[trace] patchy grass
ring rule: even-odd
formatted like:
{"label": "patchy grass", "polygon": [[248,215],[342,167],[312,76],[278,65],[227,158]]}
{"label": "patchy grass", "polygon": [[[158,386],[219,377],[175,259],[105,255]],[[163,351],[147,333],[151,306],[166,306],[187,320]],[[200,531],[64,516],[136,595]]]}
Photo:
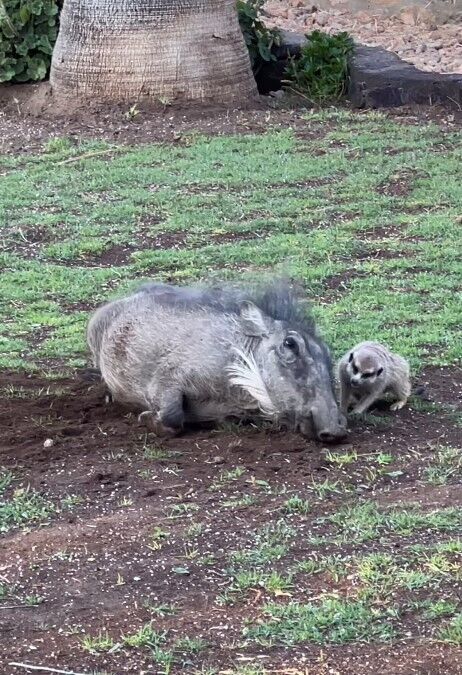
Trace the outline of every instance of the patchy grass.
{"label": "patchy grass", "polygon": [[[349,444],[328,450],[286,433],[228,423],[220,429],[159,442],[133,425],[131,416],[97,402],[97,394],[63,382],[29,387],[29,378],[6,377],[0,388],[4,410],[24,411],[20,435],[8,412],[4,414],[8,447],[0,477],[0,534],[5,535],[0,580],[1,618],[15,626],[15,641],[6,638],[0,646],[8,660],[41,662],[80,671],[83,657],[88,671],[259,675],[290,670],[380,671],[385,659],[396,673],[410,656],[433,672],[460,670],[462,524],[458,394],[459,370],[426,371],[445,403],[427,401],[415,395],[397,416],[374,412],[353,418]],[[38,153],[0,159],[1,301],[0,368],[44,369],[58,378],[84,361],[84,330],[89,312],[98,302],[121,295],[147,277],[180,282],[208,278],[246,279],[285,269],[302,282],[335,355],[368,336],[385,341],[409,358],[415,372],[424,364],[455,365],[461,357],[460,260],[461,151],[459,138],[432,125],[409,126],[377,113],[356,114],[345,110],[309,113],[301,126],[276,131],[268,122],[262,135],[220,136],[185,135],[177,142],[132,147],[54,138]],[[62,164],[92,150],[105,153]],[[48,622],[59,606],[64,620]],[[55,441],[45,452],[43,438]],[[55,665],[49,654],[63,656]]]}
{"label": "patchy grass", "polygon": [[[398,346],[416,367],[423,361],[444,365],[461,357],[461,341],[456,339],[462,316],[456,292],[461,272],[461,245],[456,222],[462,197],[461,150],[456,133],[443,133],[436,125],[414,126],[397,123],[379,114],[339,115],[335,112],[309,113],[305,125],[315,132],[330,129],[309,143],[289,129],[259,135],[206,137],[192,134],[185,145],[118,146],[88,140],[77,146],[63,137],[50,140],[41,154],[26,156],[3,175],[0,187],[2,250],[0,321],[8,328],[0,342],[0,366],[37,368],[44,358],[56,359],[69,368],[84,363],[84,329],[89,309],[105,299],[123,294],[142,278],[150,276],[180,282],[214,276],[245,279],[283,266],[304,283],[309,295],[318,301],[316,310],[326,336],[338,353],[368,334]],[[96,151],[108,152],[65,164],[66,159]],[[404,179],[407,191],[396,196],[390,186]]]}
{"label": "patchy grass", "polygon": [[380,608],[372,608],[368,603],[357,601],[347,601],[332,597],[317,603],[304,604],[292,602],[284,605],[273,603],[269,603],[264,610],[267,620],[246,630],[246,636],[264,646],[281,645],[290,645],[307,642],[322,644],[330,643],[341,644],[355,641],[390,640],[395,634],[392,622],[392,613]]}
{"label": "patchy grass", "polygon": [[40,494],[26,486],[8,490],[12,486],[13,480],[13,475],[9,472],[0,472],[0,533],[5,533],[14,528],[20,526],[26,526],[36,522],[45,520],[57,511],[56,505]]}

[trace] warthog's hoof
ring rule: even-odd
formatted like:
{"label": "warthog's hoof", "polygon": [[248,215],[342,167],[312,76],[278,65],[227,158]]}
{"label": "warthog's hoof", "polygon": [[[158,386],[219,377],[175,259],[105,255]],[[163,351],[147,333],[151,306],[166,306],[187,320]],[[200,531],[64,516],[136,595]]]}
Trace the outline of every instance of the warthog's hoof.
{"label": "warthog's hoof", "polygon": [[148,410],[141,413],[138,417],[138,421],[146,426],[148,430],[156,435],[156,436],[165,438],[172,437],[176,436],[180,430],[165,426],[158,417],[158,415],[152,411]]}

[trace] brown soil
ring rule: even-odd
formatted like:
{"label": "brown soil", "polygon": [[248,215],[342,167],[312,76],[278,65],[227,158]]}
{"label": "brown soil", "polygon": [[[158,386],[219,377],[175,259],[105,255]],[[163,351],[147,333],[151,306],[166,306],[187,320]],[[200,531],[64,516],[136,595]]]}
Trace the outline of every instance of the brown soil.
{"label": "brown soil", "polygon": [[[249,109],[237,109],[207,108],[190,106],[186,109],[177,106],[159,110],[140,105],[140,113],[132,120],[127,120],[126,114],[129,106],[103,107],[89,107],[73,111],[69,106],[64,110],[56,109],[49,98],[49,84],[45,82],[37,85],[0,86],[0,150],[3,154],[36,153],[43,150],[44,143],[54,137],[65,137],[77,144],[83,139],[96,137],[121,144],[164,142],[180,144],[189,142],[188,135],[192,132],[206,133],[207,135],[263,133],[270,128],[286,129],[290,125],[296,135],[302,139],[311,140],[324,136],[329,130],[329,124],[312,125],[306,117],[306,110],[290,101],[274,103],[269,97],[263,97]],[[445,129],[458,128],[462,125],[462,111],[449,111],[440,107],[414,106],[391,111],[386,114],[406,124],[418,124],[431,120]]]}
{"label": "brown soil", "polygon": [[[397,644],[335,647],[298,646],[289,652],[275,648],[239,647],[245,619],[259,619],[266,592],[252,591],[241,603],[220,607],[214,599],[227,586],[228,553],[241,547],[247,534],[268,520],[268,513],[276,514],[285,498],[277,488],[304,494],[311,480],[344,480],[349,477],[326,461],[324,448],[295,434],[245,427],[237,431],[189,431],[182,437],[160,443],[139,425],[135,414],[114,404],[105,404],[102,386],[82,379],[52,382],[33,376],[9,374],[2,376],[2,391],[23,388],[24,397],[0,399],[0,465],[13,470],[22,481],[56,503],[70,494],[79,496],[82,501],[71,509],[64,509],[42,527],[8,533],[0,550],[0,581],[15,588],[10,597],[0,601],[0,661],[5,675],[18,671],[8,663],[17,661],[87,672],[93,668],[113,673],[157,672],[147,650],[122,648],[108,654],[93,655],[83,650],[78,638],[107,631],[117,642],[122,634],[132,633],[154,617],[143,605],[177,604],[177,615],[153,618],[156,630],[167,630],[170,639],[186,636],[206,638],[209,646],[204,653],[192,657],[189,665],[174,666],[173,673],[194,673],[201,665],[212,664],[226,670],[244,655],[280,672],[339,673],[442,673],[462,673],[462,657],[458,648],[414,638]],[[452,485],[430,490],[419,481],[423,458],[431,458],[435,444],[456,444],[461,432],[444,412],[431,414],[407,408],[391,417],[375,412],[379,425],[356,423],[343,449],[354,447],[360,455],[353,474],[366,468],[370,453],[389,452],[396,458],[393,467],[404,472],[397,478],[383,476],[374,486],[360,488],[365,494],[385,503],[421,502],[423,506],[446,506],[460,502],[461,485]],[[462,409],[462,369],[425,370],[417,384],[424,385],[426,398]],[[350,497],[341,493],[314,503],[307,522],[332,511]],[[247,471],[237,480],[213,490],[221,472],[242,466]],[[255,506],[224,508],[223,501],[256,494]],[[299,597],[306,600],[324,590],[316,581],[296,589]],[[193,544],[188,542],[186,531],[193,521],[203,523],[203,532]],[[169,532],[159,551],[150,547],[156,526]],[[189,503],[194,509],[172,519],[172,506]],[[293,559],[307,558],[311,547],[299,542]],[[163,448],[165,458],[147,459],[146,448]],[[25,607],[23,598],[32,594],[42,597],[41,605]],[[212,567],[200,563],[210,553],[216,558]],[[258,486],[264,481],[273,489],[272,495]],[[45,439],[53,439],[51,447],[44,448]]]}

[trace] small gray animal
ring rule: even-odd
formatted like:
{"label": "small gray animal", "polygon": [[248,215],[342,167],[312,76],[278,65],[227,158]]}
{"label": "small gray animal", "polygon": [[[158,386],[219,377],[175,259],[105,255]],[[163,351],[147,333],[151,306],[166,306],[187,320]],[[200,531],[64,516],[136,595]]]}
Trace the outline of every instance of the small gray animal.
{"label": "small gray animal", "polygon": [[399,355],[391,352],[383,345],[376,342],[366,341],[357,345],[346,353],[338,362],[337,370],[340,387],[340,409],[346,416],[350,404],[356,400],[353,413],[363,413],[386,392],[390,392],[395,395],[398,400],[390,407],[393,411],[401,409],[406,403],[411,391],[410,375],[408,362]]}
{"label": "small gray animal", "polygon": [[346,419],[340,414],[335,397],[329,351],[316,332],[313,320],[302,311],[288,287],[279,283],[260,290],[239,289],[228,286],[183,288],[151,282],[128,297],[104,305],[95,312],[88,325],[87,338],[93,357],[93,365],[100,370],[103,379],[115,400],[138,406],[153,420],[158,433],[176,434],[181,431],[185,423],[223,420],[227,417],[263,416],[298,429],[307,436],[315,436],[324,442],[335,442],[346,437]]}

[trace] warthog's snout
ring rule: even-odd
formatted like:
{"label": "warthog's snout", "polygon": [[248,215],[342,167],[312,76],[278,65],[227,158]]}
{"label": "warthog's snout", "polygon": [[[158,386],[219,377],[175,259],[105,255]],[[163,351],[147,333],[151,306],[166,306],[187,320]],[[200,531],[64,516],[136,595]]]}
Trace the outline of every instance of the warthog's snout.
{"label": "warthog's snout", "polygon": [[334,443],[339,442],[347,437],[347,432],[346,428],[339,425],[336,429],[323,430],[316,433],[319,440],[325,443]]}
{"label": "warthog's snout", "polygon": [[317,438],[321,441],[327,443],[336,443],[346,438],[347,434],[347,421],[345,416],[341,412],[337,412],[337,422],[322,425],[324,426],[318,425],[316,428],[316,418],[314,418]]}
{"label": "warthog's snout", "polygon": [[344,415],[340,413],[338,416],[338,421],[327,421],[324,419],[319,419],[316,415],[312,415],[310,420],[304,420],[300,425],[300,432],[307,437],[313,437],[313,436],[323,443],[336,443],[345,439],[348,433],[346,419]]}

